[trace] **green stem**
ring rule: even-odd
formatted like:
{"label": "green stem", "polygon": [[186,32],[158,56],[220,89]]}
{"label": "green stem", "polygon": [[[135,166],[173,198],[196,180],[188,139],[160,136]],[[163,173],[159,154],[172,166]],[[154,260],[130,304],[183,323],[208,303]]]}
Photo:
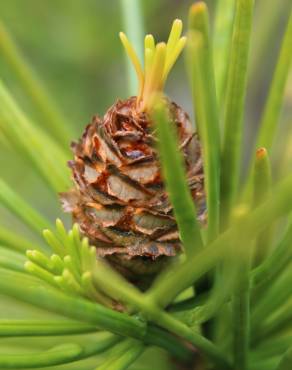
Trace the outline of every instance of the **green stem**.
{"label": "green stem", "polygon": [[48,130],[52,133],[65,148],[68,146],[72,136],[72,130],[63,115],[59,111],[55,104],[34,72],[27,62],[25,60],[17,46],[14,42],[2,21],[0,21],[0,50],[2,55],[8,63],[17,77],[23,88],[39,111],[41,115],[39,121],[45,125]]}
{"label": "green stem", "polygon": [[[141,0],[120,0],[122,12],[125,31],[129,38],[137,53],[139,60],[143,60],[143,37],[144,33],[143,26],[143,20],[141,6]],[[135,71],[132,64],[127,57],[128,81],[128,91],[130,96],[137,95],[138,85]]]}
{"label": "green stem", "polygon": [[221,235],[193,257],[188,259],[186,262],[172,266],[160,274],[147,294],[153,298],[155,302],[158,302],[160,306],[165,307],[182,291],[193,284],[205,273],[215,267],[224,257],[228,251],[230,245],[236,240],[246,241],[246,245],[250,245],[252,240],[258,235],[258,233],[279,217],[292,211],[292,174],[275,187],[273,193],[262,205],[238,221],[228,230]]}
{"label": "green stem", "polygon": [[20,354],[0,354],[0,365],[1,369],[20,369],[40,367],[63,364],[77,360],[82,353],[82,347],[77,344],[63,344],[55,347],[43,352],[38,353]]}
{"label": "green stem", "polygon": [[241,154],[243,135],[243,114],[246,91],[247,69],[249,50],[253,8],[253,0],[237,0],[234,23],[228,75],[226,96],[224,114],[224,137],[222,155],[222,171],[221,194],[223,218],[223,228],[227,226],[230,220],[231,212],[235,202],[238,190],[241,159]]}
{"label": "green stem", "polygon": [[[110,331],[122,336],[128,336],[145,341],[145,343],[161,345],[165,349],[170,351],[179,358],[185,359],[188,354],[184,345],[177,339],[157,328],[157,336],[162,336],[162,340],[155,338],[152,330],[146,330],[146,324],[137,318],[129,316],[125,314],[117,312],[100,305],[78,297],[70,296],[44,285],[40,286],[39,281],[23,274],[14,272],[12,273],[7,270],[0,268],[0,292],[7,295],[50,311],[58,313],[72,319],[90,324],[98,328]],[[176,352],[173,351],[176,346]]]}
{"label": "green stem", "polygon": [[94,326],[72,321],[58,320],[52,321],[54,320],[45,321],[47,320],[5,320],[1,319],[0,322],[0,337],[6,337],[29,336],[49,336],[75,334],[87,333],[96,332],[98,329]]}
{"label": "green stem", "polygon": [[125,339],[124,341],[118,344],[111,350],[109,356],[108,354],[105,361],[94,370],[109,370],[107,369],[116,370],[122,370],[126,369],[141,355],[144,350],[144,347],[142,343],[136,340],[130,339]]}
{"label": "green stem", "polygon": [[161,348],[167,349],[173,356],[183,361],[187,361],[191,359],[193,355],[192,351],[188,350],[183,344],[182,342],[177,340],[176,336],[171,335],[168,331],[157,327],[152,324],[148,324],[147,331],[144,342],[149,345],[155,345]]}
{"label": "green stem", "polygon": [[202,142],[205,182],[208,216],[208,242],[217,236],[219,229],[219,208],[220,154],[220,137],[216,93],[214,77],[212,51],[211,47],[208,10],[204,3],[199,2],[193,5],[190,11],[189,19],[190,29],[195,33],[190,33],[189,46],[189,59],[192,79],[191,80],[194,104],[196,111],[197,123]]}
{"label": "green stem", "polygon": [[116,333],[122,335],[137,336],[141,338],[145,332],[145,324],[140,321],[130,316],[113,311],[95,303],[76,297],[67,295],[44,284],[40,286],[38,280],[30,279],[36,283],[23,286],[21,282],[24,277],[23,274],[14,272],[10,273],[8,270],[0,269],[1,276],[0,283],[0,288],[3,293],[33,304],[53,312],[59,313],[74,319],[92,324],[96,326]]}
{"label": "green stem", "polygon": [[211,361],[215,364],[217,369],[231,370],[231,366],[229,362],[224,355],[213,343],[184,324],[170,315],[160,310],[157,311],[150,314],[151,319],[159,325],[181,337],[189,341],[204,354]]}
{"label": "green stem", "polygon": [[[207,356],[207,357],[221,368],[225,369],[229,369],[229,365],[226,359],[213,343],[199,334],[193,332],[193,330],[184,324],[162,310],[151,297],[146,296],[138,290],[130,285],[126,280],[121,278],[117,273],[104,263],[102,261],[94,272],[94,280],[98,287],[100,289],[117,299],[122,299],[127,302],[132,306],[144,313],[147,317],[158,325],[190,342]],[[118,278],[120,282],[118,284]]]}
{"label": "green stem", "polygon": [[0,363],[1,369],[13,369],[34,368],[65,364],[86,358],[103,352],[110,348],[118,342],[121,338],[111,335],[107,336],[109,337],[94,343],[86,343],[81,346],[76,343],[71,343],[59,345],[46,351],[38,353],[22,354],[0,354]]}

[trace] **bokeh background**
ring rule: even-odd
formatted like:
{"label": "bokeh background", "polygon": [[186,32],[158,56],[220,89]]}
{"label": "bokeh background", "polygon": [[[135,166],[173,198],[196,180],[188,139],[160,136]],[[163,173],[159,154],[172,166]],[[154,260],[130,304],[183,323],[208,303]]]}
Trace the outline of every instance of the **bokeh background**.
{"label": "bokeh background", "polygon": [[[118,98],[126,98],[128,94],[125,55],[118,37],[119,31],[124,30],[124,24],[120,0],[0,0],[0,17],[6,26],[28,62],[42,81],[72,126],[72,140],[77,139],[94,114],[102,115]],[[245,124],[245,142],[242,148],[250,148],[253,142],[272,76],[282,36],[291,8],[291,0],[254,0],[256,2],[249,70],[249,77]],[[13,189],[44,214],[53,220],[62,214],[57,196],[48,190],[44,183],[20,155],[15,153],[12,146],[1,142],[0,151],[0,164],[1,176],[10,184]],[[182,19],[186,29],[188,8],[195,1],[187,0],[140,0],[143,16],[143,26],[145,33],[152,33],[158,40],[166,40],[172,21],[176,18]],[[290,80],[286,89],[284,106],[281,117],[281,129],[276,140],[274,161],[275,175],[280,177],[284,162],[289,162],[292,170],[292,77],[290,72]],[[193,118],[193,110],[185,66],[184,58],[180,58],[170,75],[166,88],[167,94],[184,108]],[[0,50],[0,77],[12,92],[23,110],[37,123],[40,119],[30,100],[23,92],[12,68],[2,56]],[[0,223],[10,229],[28,235],[29,231],[20,224],[4,209],[0,208]],[[157,357],[147,354],[147,368],[157,369]],[[216,0],[208,0],[212,20],[216,5]],[[0,314],[7,314],[3,301],[0,296]],[[18,312],[12,300],[10,306],[12,316]],[[37,310],[31,311],[29,307],[26,312],[33,312],[34,318],[39,315]],[[165,362],[165,370],[171,366]],[[244,155],[245,164],[249,159]],[[163,364],[163,354],[159,353]]]}

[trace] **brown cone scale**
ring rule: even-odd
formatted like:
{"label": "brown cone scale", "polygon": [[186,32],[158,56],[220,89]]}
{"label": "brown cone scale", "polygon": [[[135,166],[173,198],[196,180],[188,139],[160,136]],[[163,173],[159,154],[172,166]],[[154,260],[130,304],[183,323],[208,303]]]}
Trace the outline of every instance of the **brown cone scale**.
{"label": "brown cone scale", "polygon": [[[72,213],[74,221],[78,223],[82,233],[89,238],[91,244],[96,246],[97,255],[107,258],[114,266],[131,280],[140,275],[151,275],[160,270],[162,265],[181,251],[181,246],[175,221],[169,201],[162,182],[153,126],[147,114],[136,112],[136,97],[123,101],[119,101],[108,110],[103,119],[95,116],[84,132],[78,143],[73,143],[74,160],[70,161],[69,165],[72,170],[75,187],[67,193],[61,193],[64,211]],[[169,103],[170,113],[177,128],[180,147],[185,159],[188,182],[199,213],[199,218],[202,223],[205,217],[205,203],[203,187],[203,171],[200,144],[186,113],[174,103]]]}

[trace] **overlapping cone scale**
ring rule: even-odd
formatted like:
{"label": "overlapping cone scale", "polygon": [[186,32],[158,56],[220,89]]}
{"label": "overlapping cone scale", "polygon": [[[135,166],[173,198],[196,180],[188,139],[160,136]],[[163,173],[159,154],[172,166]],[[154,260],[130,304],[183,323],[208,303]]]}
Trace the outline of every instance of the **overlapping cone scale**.
{"label": "overlapping cone scale", "polygon": [[[61,193],[64,211],[72,213],[74,221],[78,223],[83,234],[89,238],[91,244],[96,246],[97,255],[107,258],[115,267],[130,278],[137,275],[152,274],[158,271],[169,258],[174,256],[181,250],[181,246],[176,224],[168,198],[162,181],[157,150],[156,150],[154,129],[147,114],[138,112],[136,108],[136,97],[123,101],[119,101],[108,110],[103,119],[95,116],[84,132],[78,143],[73,143],[74,160],[70,161],[69,165],[72,170],[75,187],[67,193]],[[203,189],[203,171],[200,144],[187,115],[178,105],[169,102],[170,113],[177,128],[180,148],[184,155],[189,185],[202,222],[205,217],[205,201]]]}

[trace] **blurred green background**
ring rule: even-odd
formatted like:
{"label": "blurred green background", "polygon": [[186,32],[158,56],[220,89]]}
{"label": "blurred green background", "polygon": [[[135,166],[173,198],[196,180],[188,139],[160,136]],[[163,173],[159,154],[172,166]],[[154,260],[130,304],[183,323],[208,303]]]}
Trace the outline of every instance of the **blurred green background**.
{"label": "blurred green background", "polygon": [[[68,121],[72,123],[72,140],[77,139],[94,114],[102,115],[119,98],[126,98],[128,94],[126,68],[124,51],[118,37],[118,32],[124,29],[120,0],[0,0],[0,17],[12,35],[26,59],[33,68],[60,107]],[[291,8],[291,0],[256,0],[252,46],[250,58],[249,79],[245,123],[246,127],[244,148],[251,147],[271,80],[282,36]],[[1,142],[0,153],[0,162],[1,176],[32,205],[53,220],[62,214],[57,196],[48,190],[43,181],[12,147]],[[141,0],[145,33],[151,33],[159,40],[166,40],[172,21],[176,18],[181,18],[187,29],[187,18],[188,8],[195,1],[187,0]],[[280,177],[283,163],[288,161],[292,170],[292,77],[290,72],[290,81],[286,90],[284,106],[281,118],[281,127],[277,141],[274,166],[276,175]],[[193,111],[187,76],[185,71],[184,58],[180,58],[170,75],[166,88],[167,94],[187,111],[193,118]],[[13,93],[22,109],[38,123],[39,117],[30,100],[23,92],[11,66],[5,61],[0,52],[0,77]],[[6,211],[0,207],[0,223],[12,230],[29,234],[29,232]],[[216,0],[208,0],[212,20],[216,6]],[[156,357],[147,355],[148,368],[156,368],[154,364],[149,364],[149,359]],[[0,298],[0,314],[5,313],[4,304]],[[33,316],[38,318],[38,310],[33,310]],[[9,312],[12,316],[17,315],[17,310]],[[22,312],[32,312],[29,307]],[[12,300],[10,307],[15,306]],[[165,368],[170,368],[168,363]]]}
{"label": "blurred green background", "polygon": [[[124,29],[121,7],[121,1],[115,0],[25,0],[5,0],[0,3],[1,18],[29,63],[43,82],[67,118],[72,124],[72,140],[77,138],[95,113],[101,115],[119,98],[125,98],[128,94],[125,57],[118,35],[119,31]],[[291,0],[256,0],[252,46],[250,58],[249,83],[246,112],[246,146],[251,146],[273,72],[282,35],[291,7]],[[12,188],[22,195],[33,205],[53,219],[61,213],[56,195],[49,192],[41,180],[13,149],[1,144],[0,153],[1,176],[11,184]],[[187,0],[140,0],[145,33],[152,33],[159,40],[166,40],[172,21],[176,18],[182,18],[187,29],[187,18],[188,8],[195,1]],[[171,74],[166,87],[167,94],[178,103],[193,117],[191,100],[184,62],[184,58],[180,58]],[[4,59],[0,54],[0,68],[1,78],[12,92],[20,105],[29,116],[38,122],[39,118],[30,100],[23,92],[11,66]],[[282,115],[282,135],[291,135],[291,123],[288,118],[292,108],[291,82],[287,90],[284,111]],[[11,228],[23,228],[8,213],[0,209],[1,223]],[[292,145],[286,144],[286,153],[284,157],[281,136],[278,141],[281,149],[276,165],[277,169],[284,160],[291,158],[291,153],[287,154]],[[212,20],[216,7],[216,0],[208,0]]]}

